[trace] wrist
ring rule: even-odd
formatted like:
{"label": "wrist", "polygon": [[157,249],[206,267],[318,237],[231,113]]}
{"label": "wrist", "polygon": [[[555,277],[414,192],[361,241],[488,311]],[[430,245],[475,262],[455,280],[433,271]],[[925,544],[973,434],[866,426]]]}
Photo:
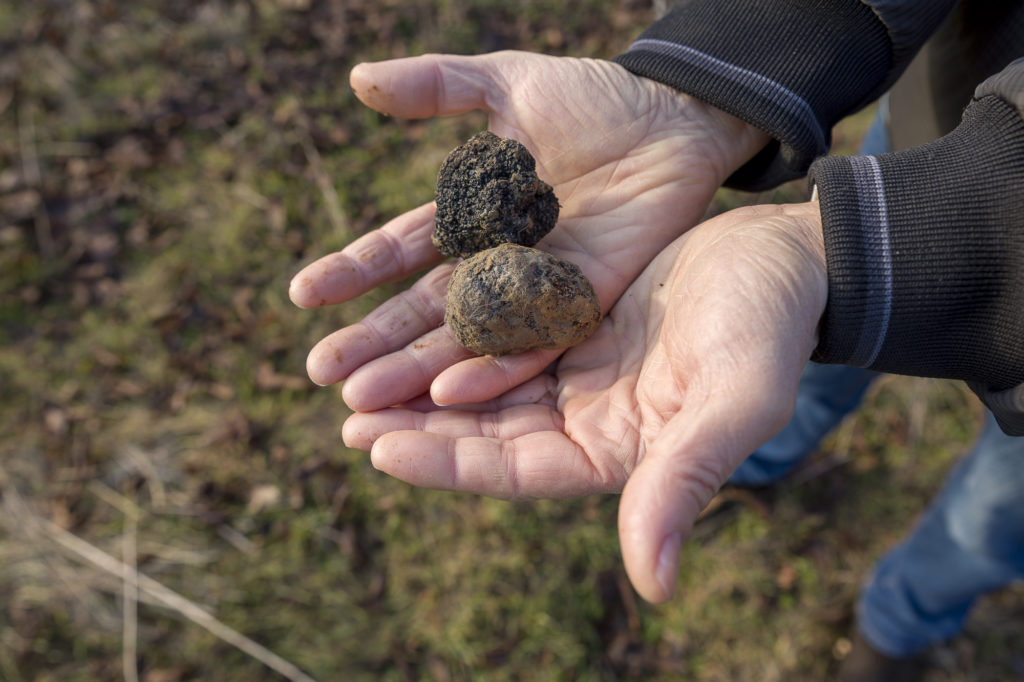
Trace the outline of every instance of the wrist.
{"label": "wrist", "polygon": [[782,206],[784,213],[790,217],[790,233],[794,241],[804,254],[806,263],[804,287],[809,301],[807,309],[812,316],[815,333],[814,346],[820,337],[820,329],[828,297],[828,281],[823,228],[819,201],[815,198],[807,202]]}
{"label": "wrist", "polygon": [[785,214],[793,218],[794,235],[800,240],[814,265],[824,270],[825,266],[825,252],[821,213],[819,200],[815,197],[806,202],[786,205],[782,207]]}
{"label": "wrist", "polygon": [[822,220],[829,266],[829,297],[815,359],[909,375],[961,379],[1003,391],[1024,381],[1024,327],[1020,313],[1024,306],[1024,289],[1017,285],[1024,249],[1019,190],[1024,184],[1024,124],[1017,104],[999,97],[981,96],[966,107],[961,124],[951,133],[926,145],[879,156],[825,157],[812,164],[810,176],[820,189]]}
{"label": "wrist", "polygon": [[736,171],[753,158],[773,140],[768,133],[719,108],[659,83],[658,86],[670,90],[679,104],[680,118],[694,128],[693,138],[714,172],[716,186],[720,186]]}

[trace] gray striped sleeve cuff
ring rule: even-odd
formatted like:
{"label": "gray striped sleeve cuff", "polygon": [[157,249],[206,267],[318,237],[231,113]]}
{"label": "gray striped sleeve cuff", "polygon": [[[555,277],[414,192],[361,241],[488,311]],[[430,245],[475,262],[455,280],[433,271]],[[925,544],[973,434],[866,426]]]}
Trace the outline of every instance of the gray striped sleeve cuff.
{"label": "gray striped sleeve cuff", "polygon": [[615,61],[633,73],[669,85],[733,115],[767,132],[775,140],[728,179],[727,186],[750,190],[765,189],[805,174],[810,162],[829,151],[831,124],[880,93],[879,86],[889,74],[892,52],[887,30],[874,10],[858,0],[794,0],[782,3],[753,0],[683,0],[665,17],[650,27]]}
{"label": "gray striped sleeve cuff", "polygon": [[829,145],[829,134],[822,127],[809,103],[802,97],[779,82],[752,70],[738,66],[691,47],[660,39],[643,38],[634,42],[627,50],[631,53],[647,53],[664,57],[689,66],[696,71],[709,74],[745,93],[745,97],[761,102],[763,106],[782,112],[786,128],[780,135],[786,139],[806,140],[808,147],[814,149],[813,156],[827,153]]}
{"label": "gray striped sleeve cuff", "polygon": [[961,125],[945,137],[920,147],[878,156],[821,158],[810,167],[810,177],[818,188],[826,256],[829,291],[814,358],[821,362],[861,366],[901,374],[962,379],[985,388],[990,400],[1004,407],[1021,395],[1002,393],[1024,383],[1024,198],[1024,120],[1014,104],[1016,91],[981,96],[966,109]]}
{"label": "gray striped sleeve cuff", "polygon": [[[823,222],[834,229],[825,230],[827,252],[833,256],[829,277],[828,329],[843,332],[830,334],[819,347],[819,360],[869,368],[875,363],[887,335],[892,311],[893,281],[892,247],[885,189],[878,160],[874,156],[833,158],[825,177],[816,176],[815,181],[829,197],[822,202]],[[842,266],[836,267],[840,258]]]}

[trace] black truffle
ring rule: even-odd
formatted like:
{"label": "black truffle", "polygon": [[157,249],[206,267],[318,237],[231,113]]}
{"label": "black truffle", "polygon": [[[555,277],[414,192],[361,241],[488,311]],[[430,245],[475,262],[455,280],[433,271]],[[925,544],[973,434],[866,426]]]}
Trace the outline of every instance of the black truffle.
{"label": "black truffle", "polygon": [[437,206],[432,242],[444,255],[466,257],[483,250],[506,242],[531,247],[553,229],[558,218],[559,204],[551,186],[537,178],[535,159],[521,143],[484,131],[474,136],[450,153],[440,168],[435,197]]}
{"label": "black truffle", "polygon": [[461,262],[456,268],[448,284],[445,320],[460,344],[476,353],[500,355],[535,349],[563,349],[583,341],[597,328],[602,318],[600,303],[590,283],[576,265],[543,251],[511,244],[505,244],[481,252]]}

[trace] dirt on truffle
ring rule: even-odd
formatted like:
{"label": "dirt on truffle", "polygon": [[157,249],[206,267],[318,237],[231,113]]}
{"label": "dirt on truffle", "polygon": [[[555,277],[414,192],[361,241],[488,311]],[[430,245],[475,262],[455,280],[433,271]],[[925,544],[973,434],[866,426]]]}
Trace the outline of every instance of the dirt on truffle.
{"label": "dirt on truffle", "polygon": [[533,246],[556,225],[559,212],[559,204],[551,186],[539,179],[534,158],[522,143],[485,131],[475,135],[450,153],[440,168],[435,197],[437,207],[432,242],[444,255],[467,257],[482,250],[506,243]]}
{"label": "dirt on truffle", "polygon": [[597,328],[602,318],[601,307],[592,286],[576,265],[541,250],[505,243],[495,248],[485,250],[457,265],[448,285],[445,320],[461,345],[477,353],[498,355],[521,352],[533,349],[562,349],[580,343]]}

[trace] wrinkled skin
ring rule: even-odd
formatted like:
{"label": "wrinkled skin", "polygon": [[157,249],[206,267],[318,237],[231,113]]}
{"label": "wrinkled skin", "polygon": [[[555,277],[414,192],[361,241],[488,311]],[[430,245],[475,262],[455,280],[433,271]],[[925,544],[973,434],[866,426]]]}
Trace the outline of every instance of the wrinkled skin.
{"label": "wrinkled skin", "polygon": [[[431,55],[356,66],[349,79],[356,94],[366,104],[386,114],[417,118],[483,109],[489,112],[489,127],[496,135],[518,139],[536,156],[538,174],[551,184],[562,205],[558,226],[537,246],[578,265],[593,285],[605,312],[662,248],[700,219],[714,192],[724,179],[768,142],[765,133],[657,82],[635,76],[611,62],[562,58],[518,52],[502,52],[476,57]],[[557,357],[558,351],[536,351],[502,358],[474,357],[458,346],[442,326],[445,285],[453,266],[444,263],[430,271],[410,290],[390,299],[360,322],[328,336],[313,349],[306,365],[311,378],[320,385],[346,380],[342,396],[353,410],[368,412],[429,392],[440,404],[490,399],[536,375]],[[297,305],[311,307],[348,301],[385,282],[399,280],[442,261],[431,241],[433,204],[425,204],[302,270],[293,280],[289,294]]]}
{"label": "wrinkled skin", "polygon": [[621,298],[592,337],[565,353],[553,376],[543,375],[489,403],[445,409],[424,398],[403,406],[350,417],[343,428],[346,444],[371,450],[374,466],[415,485],[504,497],[561,497],[622,490],[619,517],[620,539],[628,573],[641,596],[657,602],[672,596],[679,548],[702,508],[748,454],[779,431],[792,414],[800,374],[817,340],[816,328],[824,308],[827,287],[817,203],[737,209],[701,225],[668,247]]}
{"label": "wrinkled skin", "polygon": [[539,174],[552,184],[562,203],[559,224],[538,246],[580,266],[609,315],[593,336],[561,357],[554,374],[544,373],[560,352],[539,350],[511,356],[474,356],[457,345],[443,323],[445,285],[452,271],[430,242],[433,206],[427,203],[303,269],[292,281],[291,298],[303,308],[349,301],[378,285],[433,267],[414,286],[382,304],[360,322],[331,334],[313,349],[306,364],[311,378],[322,385],[345,380],[342,396],[355,412],[344,425],[348,445],[371,450],[376,467],[417,485],[507,497],[558,496],[621,491],[620,536],[627,571],[641,595],[656,602],[671,596],[679,547],[700,509],[741,459],[781,428],[792,408],[799,372],[810,353],[824,300],[824,271],[816,204],[729,213],[674,241],[697,222],[720,182],[767,143],[767,137],[736,119],[652,81],[635,77],[613,63],[505,52],[478,57],[426,56],[358,66],[350,77],[355,92],[369,106],[394,116],[425,117],[485,108],[492,132],[521,141],[536,156]]}

